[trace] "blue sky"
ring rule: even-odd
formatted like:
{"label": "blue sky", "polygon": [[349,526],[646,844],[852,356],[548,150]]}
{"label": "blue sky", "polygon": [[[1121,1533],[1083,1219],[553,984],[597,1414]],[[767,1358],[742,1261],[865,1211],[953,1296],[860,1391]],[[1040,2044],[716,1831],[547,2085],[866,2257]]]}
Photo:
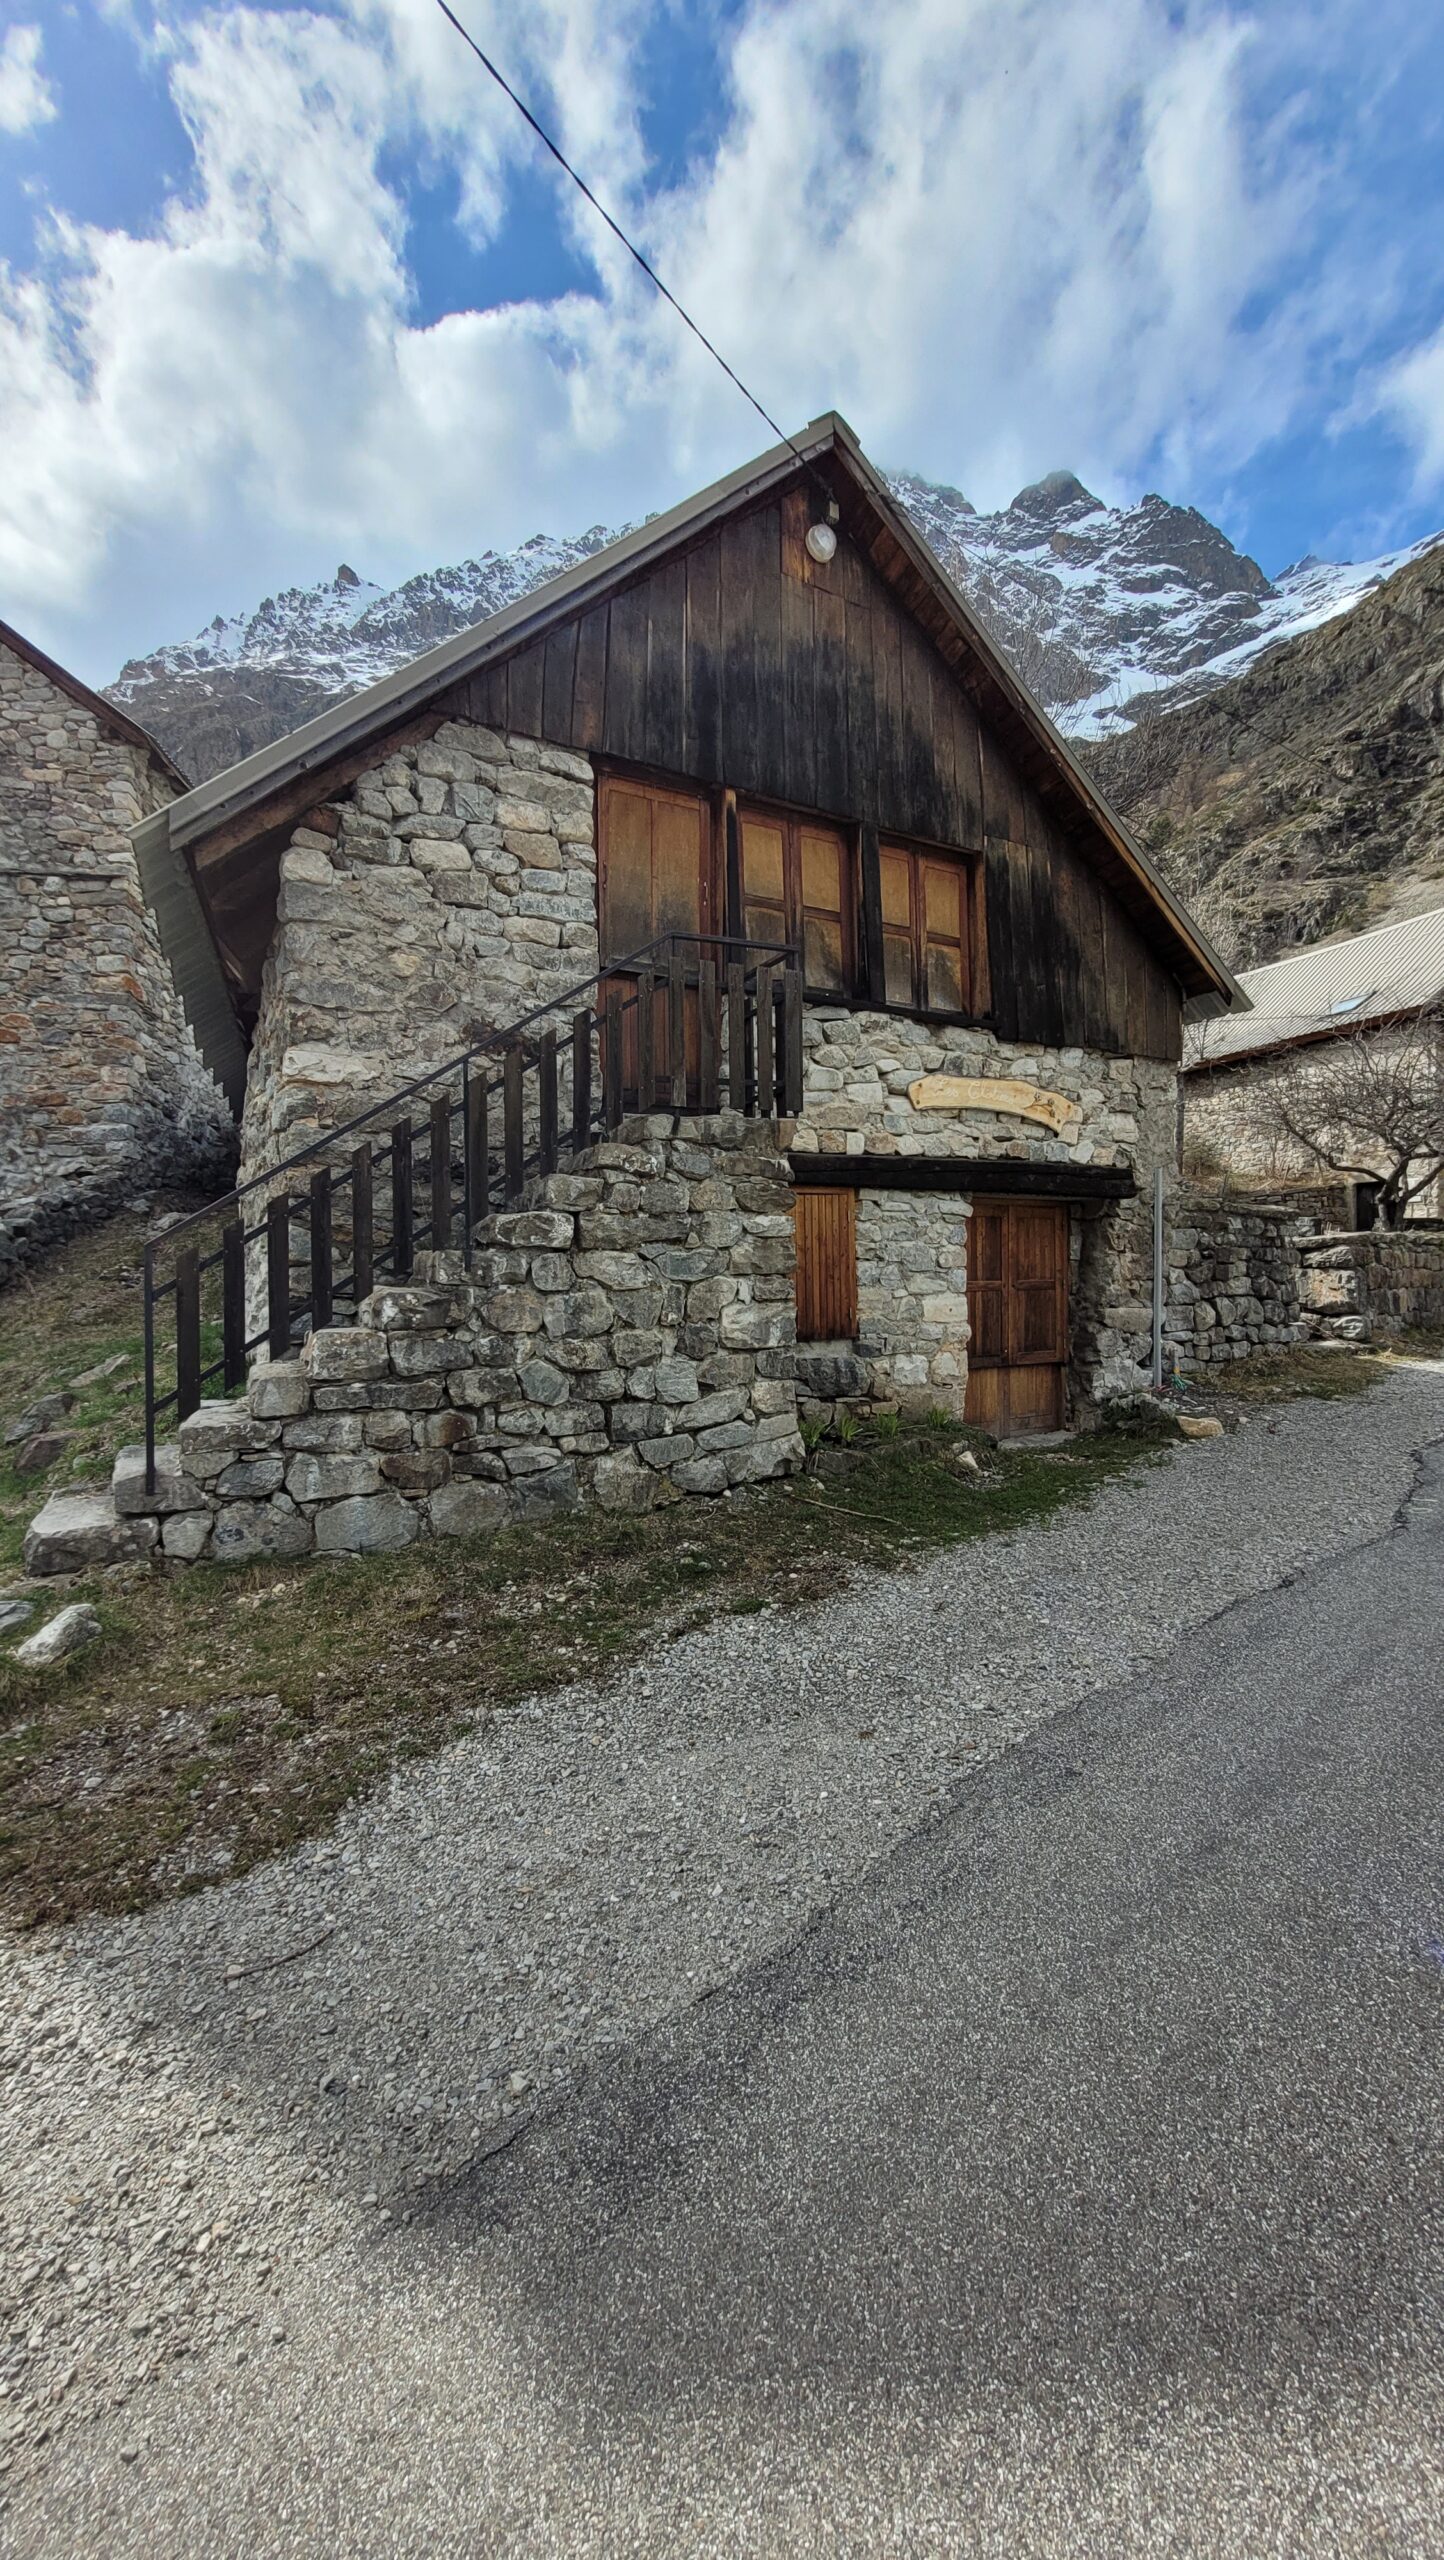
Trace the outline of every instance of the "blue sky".
{"label": "blue sky", "polygon": [[[1390,0],[1197,0],[536,0],[462,0],[460,8],[770,409],[788,424],[838,405],[877,459],[953,482],[984,508],[1059,465],[1114,500],[1154,488],[1208,512],[1272,571],[1304,552],[1365,557],[1444,523],[1444,12]],[[429,1],[0,0],[0,611],[96,681],[126,657],[348,560],[373,579],[662,506],[758,449],[765,430],[618,254]]]}

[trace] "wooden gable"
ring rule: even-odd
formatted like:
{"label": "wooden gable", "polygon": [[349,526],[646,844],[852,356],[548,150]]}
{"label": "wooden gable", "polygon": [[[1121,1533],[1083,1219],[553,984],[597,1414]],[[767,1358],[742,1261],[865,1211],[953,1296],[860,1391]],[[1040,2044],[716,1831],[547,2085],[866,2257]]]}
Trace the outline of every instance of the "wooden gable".
{"label": "wooden gable", "polygon": [[445,691],[437,711],[632,764],[645,770],[818,813],[866,832],[984,853],[992,1025],[1002,1039],[1176,1058],[1181,1048],[1181,988],[1120,901],[979,710],[958,670],[844,524],[833,561],[815,563],[802,541],[815,502],[801,479],[719,525]]}

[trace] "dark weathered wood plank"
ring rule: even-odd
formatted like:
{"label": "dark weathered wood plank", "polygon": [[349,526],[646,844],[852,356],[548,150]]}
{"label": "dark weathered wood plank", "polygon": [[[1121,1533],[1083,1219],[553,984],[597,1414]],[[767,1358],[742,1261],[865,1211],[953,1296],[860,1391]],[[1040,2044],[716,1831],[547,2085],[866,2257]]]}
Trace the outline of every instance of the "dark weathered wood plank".
{"label": "dark weathered wood plank", "polygon": [[199,1246],[190,1246],[177,1253],[175,1280],[176,1369],[177,1381],[177,1420],[182,1420],[195,1411],[201,1400],[201,1291]]}
{"label": "dark weathered wood plank", "polygon": [[683,771],[699,781],[716,784],[725,780],[720,599],[721,553],[715,535],[696,545],[686,557],[686,645]]}
{"label": "dark weathered wood plank", "polygon": [[700,963],[698,994],[698,1061],[699,1109],[706,1114],[720,1109],[720,1032],[717,970],[714,954],[705,950]]}
{"label": "dark weathered wood plank", "polygon": [[245,1262],[244,1221],[238,1217],[227,1222],[221,1236],[223,1384],[228,1393],[244,1384],[246,1375]]}
{"label": "dark weathered wood plank", "polygon": [[556,1030],[548,1026],[543,1032],[538,1043],[538,1158],[540,1172],[544,1175],[555,1171],[558,1162],[559,1108]]}
{"label": "dark weathered wood plank", "polygon": [[593,1017],[589,1007],[580,1011],[572,1019],[572,1146],[579,1152],[589,1144],[591,1122],[592,1080],[592,1039]]}
{"label": "dark weathered wood plank", "polygon": [[557,733],[557,740],[583,752],[599,750],[605,742],[605,706],[609,616],[607,604],[600,604],[578,618],[573,695],[570,723],[565,733]]}
{"label": "dark weathered wood plank", "polygon": [[649,763],[647,704],[648,652],[648,609],[644,583],[614,594],[610,604],[607,666],[605,744],[609,754]]}
{"label": "dark weathered wood plank", "polygon": [[542,719],[542,735],[554,743],[567,744],[571,741],[579,626],[577,619],[557,625],[548,635],[544,645]]}
{"label": "dark weathered wood plank", "polygon": [[657,1081],[655,1047],[656,981],[652,968],[646,965],[637,978],[635,993],[635,1039],[637,1108],[644,1113],[654,1111],[657,1103]]}
{"label": "dark weathered wood plank", "polygon": [[667,1066],[671,1106],[675,1111],[685,1111],[688,1099],[686,1045],[686,954],[681,945],[674,943],[669,964],[667,1006],[668,1034],[668,1053]]}
{"label": "dark weathered wood plank", "polygon": [[372,1290],[374,1264],[373,1159],[371,1141],[363,1140],[352,1152],[350,1164],[351,1260],[351,1291],[353,1303],[357,1308]]}
{"label": "dark weathered wood plank", "polygon": [[527,645],[508,661],[507,672],[508,725],[512,731],[525,736],[540,737],[546,734],[543,721],[545,665],[545,643],[537,641]]}
{"label": "dark weathered wood plank", "polygon": [[885,1003],[885,967],[882,916],[880,857],[878,830],[875,825],[865,822],[860,832],[861,986],[871,1002],[880,1006]]}
{"label": "dark weathered wood plank", "polygon": [[603,1045],[602,1043],[603,1113],[605,1126],[610,1132],[620,1124],[624,1111],[623,993],[619,981],[612,980],[606,988]]}
{"label": "dark weathered wood plank", "polygon": [[399,1278],[409,1278],[412,1269],[414,1254],[413,1134],[410,1119],[395,1123],[391,1132],[391,1256],[393,1269]]}
{"label": "dark weathered wood plank", "polygon": [[432,1098],[429,1116],[429,1165],[431,1244],[433,1250],[444,1250],[450,1247],[452,1228],[451,1130],[451,1105],[448,1093]]}
{"label": "dark weathered wood plank", "polygon": [[509,1205],[521,1197],[525,1178],[524,1099],[525,1053],[520,1040],[513,1040],[507,1044],[503,1064],[503,1130],[505,1195]]}
{"label": "dark weathered wood plank", "polygon": [[783,972],[783,1000],[781,1012],[783,1049],[779,1081],[779,1105],[784,1116],[799,1117],[803,1106],[803,995],[801,971],[790,966]]}
{"label": "dark weathered wood plank", "polygon": [[332,1323],[334,1305],[332,1219],[332,1178],[329,1168],[323,1167],[312,1175],[309,1188],[310,1312],[312,1324],[319,1330]]}
{"label": "dark weathered wood plank", "polygon": [[746,1110],[747,1080],[747,1004],[744,969],[740,962],[732,961],[726,967],[727,1054],[727,1104],[732,1111]]}
{"label": "dark weathered wood plank", "polygon": [[775,1030],[775,975],[771,966],[764,964],[756,970],[755,1037],[756,1077],[756,1108],[763,1118],[771,1117],[776,1107]]}
{"label": "dark weathered wood plank", "polygon": [[266,1205],[267,1349],[272,1360],[286,1358],[290,1345],[290,1205],[288,1196],[274,1195]]}

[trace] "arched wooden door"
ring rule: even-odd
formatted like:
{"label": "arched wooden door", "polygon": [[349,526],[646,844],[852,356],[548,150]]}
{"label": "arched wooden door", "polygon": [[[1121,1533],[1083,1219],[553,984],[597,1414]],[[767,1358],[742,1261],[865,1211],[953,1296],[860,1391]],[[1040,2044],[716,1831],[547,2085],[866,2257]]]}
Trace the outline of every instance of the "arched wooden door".
{"label": "arched wooden door", "polygon": [[1061,1428],[1066,1417],[1068,1211],[1061,1203],[976,1199],[969,1230],[969,1345],[965,1419],[1002,1437]]}

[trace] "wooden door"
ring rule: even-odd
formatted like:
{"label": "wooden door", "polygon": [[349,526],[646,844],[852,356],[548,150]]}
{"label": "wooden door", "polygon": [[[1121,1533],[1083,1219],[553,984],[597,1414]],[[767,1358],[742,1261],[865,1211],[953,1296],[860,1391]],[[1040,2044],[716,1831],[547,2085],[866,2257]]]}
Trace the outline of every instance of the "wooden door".
{"label": "wooden door", "polygon": [[795,1195],[797,1331],[799,1341],[853,1341],[858,1331],[857,1296],[856,1193],[850,1188],[803,1188]]}
{"label": "wooden door", "polygon": [[969,1313],[971,1332],[965,1419],[1002,1436],[1060,1429],[1066,1415],[1068,1212],[1060,1203],[976,1200],[969,1235]]}

